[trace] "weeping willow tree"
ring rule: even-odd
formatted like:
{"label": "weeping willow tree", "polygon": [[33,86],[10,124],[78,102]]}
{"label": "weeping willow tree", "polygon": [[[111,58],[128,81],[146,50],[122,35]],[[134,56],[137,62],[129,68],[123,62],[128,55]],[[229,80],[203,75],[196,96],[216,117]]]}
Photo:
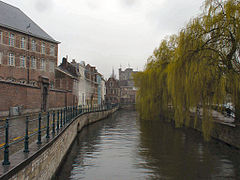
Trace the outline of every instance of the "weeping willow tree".
{"label": "weeping willow tree", "polygon": [[213,127],[212,108],[213,105],[221,105],[225,103],[227,95],[235,106],[235,122],[239,122],[240,116],[240,101],[239,97],[240,89],[239,77],[240,69],[239,56],[240,50],[239,46],[240,40],[240,2],[236,0],[219,1],[215,0],[205,0],[204,9],[202,15],[191,20],[186,27],[181,30],[178,35],[174,35],[169,38],[162,41],[158,49],[155,49],[153,54],[148,60],[145,70],[135,75],[134,78],[137,88],[138,86],[137,102],[140,113],[143,118],[155,117],[161,115],[167,116],[169,113],[169,105],[173,106],[174,114],[174,118],[176,127],[180,127],[183,125],[189,125],[191,119],[190,115],[195,112],[195,125],[198,121],[197,115],[200,110],[202,117],[201,122],[205,140],[209,139],[210,133]]}

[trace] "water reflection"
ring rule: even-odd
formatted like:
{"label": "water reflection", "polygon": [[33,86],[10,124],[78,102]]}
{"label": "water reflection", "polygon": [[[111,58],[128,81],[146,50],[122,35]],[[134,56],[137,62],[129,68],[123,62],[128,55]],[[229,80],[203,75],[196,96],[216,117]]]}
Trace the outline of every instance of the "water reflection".
{"label": "water reflection", "polygon": [[238,151],[230,148],[226,145],[213,141],[207,143],[202,140],[201,134],[193,130],[177,129],[173,128],[171,124],[158,121],[139,121],[136,111],[119,111],[111,117],[105,120],[94,124],[83,130],[78,136],[65,162],[57,175],[56,179],[135,179],[238,179],[240,170],[240,157]]}
{"label": "water reflection", "polygon": [[218,178],[236,179],[240,177],[239,170],[239,164],[240,160],[239,153],[235,150],[228,147],[227,145],[219,143],[213,140],[209,143],[204,142],[201,136],[201,134],[193,130],[185,129],[177,129],[173,127],[168,123],[164,123],[159,121],[149,122],[151,121],[141,121],[140,126],[140,133],[139,156],[143,157],[146,163],[141,165],[143,168],[152,169],[153,175],[150,176],[155,179],[220,179]]}

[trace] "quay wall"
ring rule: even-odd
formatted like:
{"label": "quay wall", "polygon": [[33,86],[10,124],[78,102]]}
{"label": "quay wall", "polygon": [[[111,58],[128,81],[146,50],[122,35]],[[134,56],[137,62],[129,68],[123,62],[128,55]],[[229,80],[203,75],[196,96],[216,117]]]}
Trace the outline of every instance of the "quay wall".
{"label": "quay wall", "polygon": [[90,124],[105,118],[116,111],[118,109],[114,107],[114,109],[102,111],[87,113],[77,116],[71,123],[67,125],[63,131],[56,135],[54,139],[45,145],[38,151],[30,157],[8,172],[8,173],[3,175],[0,179],[23,180],[44,180],[53,179],[56,172],[64,159],[67,155],[70,148],[78,133],[81,129]]}
{"label": "quay wall", "polygon": [[[212,131],[211,133],[211,137],[215,139],[223,142],[229,145],[238,149],[240,149],[240,140],[239,142],[240,134],[240,129],[239,125],[235,124],[222,123],[217,121],[212,125],[214,126]],[[193,122],[191,125],[190,123],[190,127],[199,131],[202,132],[202,129],[200,121],[194,128]]]}

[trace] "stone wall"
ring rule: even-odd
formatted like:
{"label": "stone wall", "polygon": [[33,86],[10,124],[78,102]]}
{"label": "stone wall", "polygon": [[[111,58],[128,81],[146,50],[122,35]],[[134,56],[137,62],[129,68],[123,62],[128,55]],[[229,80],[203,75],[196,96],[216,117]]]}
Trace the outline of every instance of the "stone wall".
{"label": "stone wall", "polygon": [[[29,85],[10,82],[0,80],[0,117],[3,116],[7,116],[9,115],[10,107],[21,107],[21,110],[20,115],[23,114],[42,111],[41,110],[42,102],[42,90],[40,87],[36,87]],[[73,92],[71,91],[66,91],[62,90],[50,89],[47,96],[47,109],[53,109],[55,108],[68,106],[77,105],[77,97],[71,93]]]}
{"label": "stone wall", "polygon": [[57,170],[64,158],[67,154],[70,147],[78,133],[83,127],[87,125],[95,122],[101,119],[105,118],[112,113],[118,109],[111,109],[113,110],[88,113],[79,116],[73,121],[51,141],[30,157],[11,170],[6,174],[1,177],[0,178],[5,179],[10,179],[14,180],[23,179],[28,179],[45,180],[53,178]]}
{"label": "stone wall", "polygon": [[[214,125],[214,127],[211,133],[211,137],[223,142],[236,148],[240,149],[240,143],[239,139],[240,135],[240,129],[239,125],[231,124],[226,124],[218,122],[215,122]],[[201,123],[202,122],[198,122],[198,124],[194,127],[193,123],[189,125],[193,128],[199,131],[202,132]]]}

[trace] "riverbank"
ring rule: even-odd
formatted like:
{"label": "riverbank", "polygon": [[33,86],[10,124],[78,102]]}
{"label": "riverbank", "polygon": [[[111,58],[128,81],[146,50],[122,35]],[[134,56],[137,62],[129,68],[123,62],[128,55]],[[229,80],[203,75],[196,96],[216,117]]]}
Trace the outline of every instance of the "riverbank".
{"label": "riverbank", "polygon": [[10,156],[10,160],[11,164],[6,166],[0,166],[0,179],[51,179],[54,174],[60,165],[70,148],[79,131],[84,127],[90,124],[105,118],[116,111],[119,107],[114,107],[116,108],[106,110],[86,112],[80,114],[74,117],[70,121],[61,131],[57,132],[50,137],[50,139],[44,139],[41,144],[32,143],[29,147],[29,153],[25,153],[20,151]]}

